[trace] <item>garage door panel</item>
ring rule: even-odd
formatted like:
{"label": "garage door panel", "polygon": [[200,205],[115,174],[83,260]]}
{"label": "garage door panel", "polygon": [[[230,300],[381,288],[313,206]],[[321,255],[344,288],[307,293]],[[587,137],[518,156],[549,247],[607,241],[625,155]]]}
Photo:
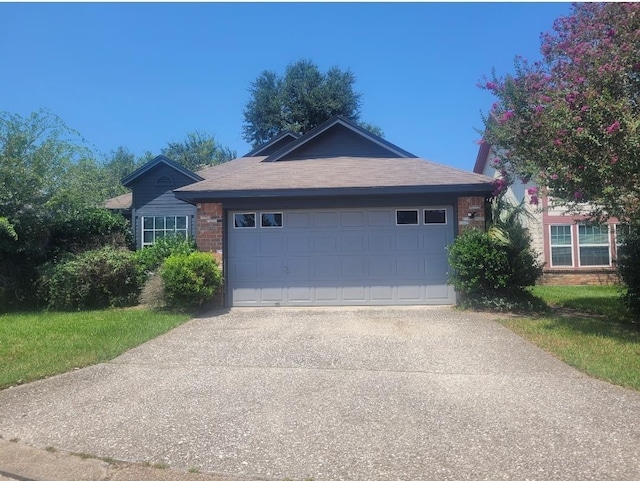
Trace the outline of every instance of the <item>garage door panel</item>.
{"label": "garage door panel", "polygon": [[394,220],[395,211],[390,209],[373,209],[368,212],[368,225],[371,226],[377,227],[379,226],[388,227],[395,224],[395,218]]}
{"label": "garage door panel", "polygon": [[365,294],[366,288],[363,286],[344,286],[342,289],[343,295],[342,297],[344,301],[350,302],[354,302],[356,301],[361,302],[365,302],[367,299]]}
{"label": "garage door panel", "polygon": [[301,303],[308,304],[313,302],[312,289],[308,286],[290,286],[287,290],[287,303]]}
{"label": "garage door panel", "polygon": [[315,302],[338,303],[340,299],[339,292],[339,288],[335,286],[318,286],[314,288],[315,294]]}
{"label": "garage door panel", "polygon": [[312,259],[313,265],[314,279],[322,280],[323,279],[334,280],[339,278],[341,272],[340,259],[339,257],[325,257],[321,258],[316,258]]}
{"label": "garage door panel", "polygon": [[358,279],[365,280],[368,276],[368,262],[366,258],[353,256],[354,257],[344,257],[340,258],[342,278],[347,279]]}
{"label": "garage door panel", "polygon": [[379,286],[374,285],[369,287],[370,297],[371,301],[393,301],[393,292],[394,290],[392,286],[383,286],[381,285]]}
{"label": "garage door panel", "polygon": [[[445,247],[453,240],[453,227],[449,225],[425,225],[420,215],[419,225],[396,225],[396,208],[371,208],[365,209],[283,210],[283,227],[234,229],[228,230],[227,289],[231,305],[333,305],[451,304],[455,300],[452,287],[446,284],[448,266]],[[449,205],[447,219],[453,219],[453,209]],[[421,211],[421,206],[402,207]],[[229,212],[228,220],[233,218],[233,212]]]}
{"label": "garage door panel", "polygon": [[418,302],[422,300],[421,292],[422,290],[422,286],[414,285],[398,285],[397,290],[398,300],[403,301],[411,301]]}
{"label": "garage door panel", "polygon": [[240,282],[245,281],[255,281],[258,277],[258,261],[235,261],[230,264],[231,268],[231,272],[233,279]]}
{"label": "garage door panel", "polygon": [[375,279],[383,278],[388,279],[395,277],[396,273],[395,268],[396,263],[393,259],[388,257],[377,256],[372,258],[370,256],[368,259],[370,278]]}
{"label": "garage door panel", "polygon": [[368,245],[368,251],[371,253],[389,253],[394,245],[394,237],[393,233],[389,232],[378,232],[372,233],[367,235]]}
{"label": "garage door panel", "polygon": [[[258,237],[255,233],[254,229],[241,229],[245,231],[242,236],[234,236],[234,243],[229,246],[229,257],[245,257],[254,253],[257,252],[259,247],[258,242],[259,241]],[[245,232],[249,230],[252,232]]]}
{"label": "garage door panel", "polygon": [[425,274],[425,280],[430,283],[442,284],[446,284],[448,276],[447,274],[449,267],[446,256],[430,255],[424,260],[425,266],[424,270]]}
{"label": "garage door panel", "polygon": [[341,252],[348,253],[358,252],[360,253],[365,250],[365,241],[363,233],[353,233],[345,234],[341,236]]}
{"label": "garage door panel", "polygon": [[423,269],[422,262],[418,259],[412,256],[399,256],[396,261],[397,269],[397,279],[412,279],[417,280],[423,278]]}
{"label": "garage door panel", "polygon": [[260,279],[278,278],[282,277],[285,272],[285,267],[282,260],[278,258],[261,258],[258,262],[258,277],[254,278],[255,280]]}
{"label": "garage door panel", "polygon": [[280,234],[275,235],[271,234],[264,236],[257,236],[258,238],[259,252],[264,255],[281,256],[285,251],[285,242],[284,235]]}
{"label": "garage door panel", "polygon": [[286,239],[287,251],[290,254],[311,254],[313,251],[313,240],[312,236],[308,234],[304,234],[300,235],[298,233],[289,235]]}
{"label": "garage door panel", "polygon": [[427,285],[425,289],[426,291],[426,296],[428,299],[445,301],[449,298],[450,294],[450,286],[444,284],[439,285]]}
{"label": "garage door panel", "polygon": [[259,290],[260,294],[260,301],[265,302],[281,303],[284,299],[284,287],[264,287]]}
{"label": "garage door panel", "polygon": [[345,228],[354,227],[362,227],[365,225],[365,221],[366,215],[365,211],[344,211],[340,213],[340,225]]}
{"label": "garage door panel", "polygon": [[[396,234],[396,247],[398,251],[404,251],[419,252],[420,245],[421,233],[415,229],[412,228],[411,231],[408,231]],[[407,228],[405,227],[401,227],[402,229]]]}
{"label": "garage door panel", "polygon": [[337,236],[335,235],[319,235],[314,238],[314,252],[319,253],[325,253],[329,252],[332,253],[336,252],[338,247]]}
{"label": "garage door panel", "polygon": [[317,212],[313,214],[313,226],[317,228],[334,228],[338,227],[338,212],[334,211],[324,211],[322,212]]}
{"label": "garage door panel", "polygon": [[311,214],[308,212],[301,212],[287,211],[284,216],[284,226],[288,229],[306,229],[310,227],[311,223]]}

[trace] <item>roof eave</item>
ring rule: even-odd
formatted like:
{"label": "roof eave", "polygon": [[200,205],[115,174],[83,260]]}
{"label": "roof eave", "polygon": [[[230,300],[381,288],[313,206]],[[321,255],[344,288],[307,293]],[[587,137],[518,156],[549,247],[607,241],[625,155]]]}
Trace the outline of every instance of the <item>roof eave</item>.
{"label": "roof eave", "polygon": [[229,199],[243,198],[324,197],[349,196],[353,197],[375,195],[431,194],[450,194],[454,193],[465,194],[490,194],[494,188],[490,183],[474,184],[433,185],[373,187],[352,187],[297,189],[228,190],[174,191],[178,199],[192,203],[205,200],[211,201]]}

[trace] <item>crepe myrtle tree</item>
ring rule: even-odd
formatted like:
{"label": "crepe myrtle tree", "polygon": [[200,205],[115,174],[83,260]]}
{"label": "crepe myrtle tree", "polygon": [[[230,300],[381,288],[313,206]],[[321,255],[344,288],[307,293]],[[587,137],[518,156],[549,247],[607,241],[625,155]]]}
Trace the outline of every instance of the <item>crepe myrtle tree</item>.
{"label": "crepe myrtle tree", "polygon": [[548,189],[555,202],[575,212],[586,209],[594,221],[602,221],[612,216],[631,224],[640,224],[640,3],[581,3],[573,5],[570,15],[561,17],[554,22],[552,31],[541,36],[542,61],[531,63],[521,57],[515,57],[515,74],[499,77],[494,73],[482,82],[481,87],[493,93],[496,99],[488,115],[484,116],[484,138],[479,142],[488,142],[496,153],[491,160],[503,177],[496,184],[496,193],[502,191],[515,179],[532,182],[544,188],[540,193],[534,188],[530,192],[532,203],[537,203],[539,194]]}

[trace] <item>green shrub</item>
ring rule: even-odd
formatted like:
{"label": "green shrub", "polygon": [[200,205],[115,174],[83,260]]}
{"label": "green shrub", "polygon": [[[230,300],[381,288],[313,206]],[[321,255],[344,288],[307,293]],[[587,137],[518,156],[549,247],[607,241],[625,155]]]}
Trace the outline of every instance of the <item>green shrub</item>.
{"label": "green shrub", "polygon": [[146,247],[135,252],[134,257],[138,267],[138,278],[140,285],[143,285],[150,273],[157,270],[162,264],[166,258],[173,254],[182,254],[187,255],[196,251],[196,246],[193,241],[179,236],[169,236],[162,238],[157,238],[153,245]]}
{"label": "green shrub", "polygon": [[622,235],[622,243],[618,249],[617,270],[625,285],[625,290],[622,296],[622,300],[630,310],[636,314],[640,314],[640,231],[636,228]]}
{"label": "green shrub", "polygon": [[475,229],[470,229],[461,234],[449,248],[449,262],[452,270],[449,274],[449,281],[459,293],[460,303],[472,307],[485,307],[500,310],[527,310],[533,301],[524,293],[526,287],[534,285],[542,270],[534,253],[529,246],[530,242],[528,237],[517,231],[509,236],[510,242],[505,242],[497,239],[486,232]]}
{"label": "green shrub", "polygon": [[77,310],[132,305],[136,303],[138,289],[136,265],[132,252],[126,249],[108,246],[97,250],[86,251],[78,254],[72,254],[59,262],[46,264],[41,271],[40,286],[40,291],[49,309],[60,310]]}
{"label": "green shrub", "polygon": [[205,301],[213,297],[220,287],[222,277],[216,261],[210,254],[202,252],[193,252],[189,254],[178,253],[170,255],[165,261],[160,271],[164,286],[167,304],[172,307],[192,307],[201,305]]}
{"label": "green shrub", "polygon": [[133,238],[129,221],[120,214],[115,213],[103,208],[84,208],[67,212],[59,213],[51,220],[49,246],[50,256],[68,252],[75,253],[90,250],[94,250],[109,245],[115,247],[133,247]]}

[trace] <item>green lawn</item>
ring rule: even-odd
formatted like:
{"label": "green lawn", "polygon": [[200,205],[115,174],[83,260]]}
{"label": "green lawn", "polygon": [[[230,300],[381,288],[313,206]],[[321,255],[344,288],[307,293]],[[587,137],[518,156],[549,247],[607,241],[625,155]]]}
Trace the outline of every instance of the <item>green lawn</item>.
{"label": "green lawn", "polygon": [[504,325],[543,349],[555,355],[568,364],[592,376],[609,382],[640,391],[640,325],[631,322],[628,314],[619,300],[619,288],[614,286],[536,286],[533,290],[534,294],[540,297],[551,306],[562,308],[540,317],[517,317],[498,320]]}
{"label": "green lawn", "polygon": [[110,309],[108,310],[66,313],[35,312],[0,315],[0,389],[41,378],[112,359],[124,352],[187,321],[190,317],[184,314],[157,312],[141,309]]}

